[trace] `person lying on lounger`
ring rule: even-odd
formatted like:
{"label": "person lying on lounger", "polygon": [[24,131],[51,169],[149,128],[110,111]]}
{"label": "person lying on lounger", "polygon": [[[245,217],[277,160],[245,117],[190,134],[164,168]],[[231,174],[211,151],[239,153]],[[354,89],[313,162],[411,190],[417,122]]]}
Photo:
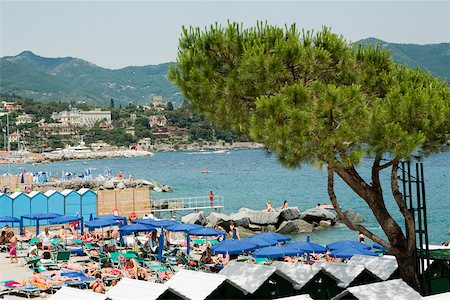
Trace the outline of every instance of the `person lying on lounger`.
{"label": "person lying on lounger", "polygon": [[93,291],[97,293],[101,293],[104,294],[106,290],[106,289],[101,279],[101,274],[97,274],[96,277],[95,281],[91,282],[89,285],[89,286]]}

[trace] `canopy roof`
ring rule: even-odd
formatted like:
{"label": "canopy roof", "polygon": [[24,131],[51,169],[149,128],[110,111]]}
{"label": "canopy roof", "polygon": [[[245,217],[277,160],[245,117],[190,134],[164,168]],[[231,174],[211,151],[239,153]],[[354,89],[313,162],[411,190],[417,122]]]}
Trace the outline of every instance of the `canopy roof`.
{"label": "canopy roof", "polygon": [[275,267],[263,265],[255,264],[251,264],[240,262],[236,262],[232,261],[224,267],[218,274],[226,276],[229,282],[234,286],[246,294],[248,293],[252,294],[257,291],[272,274],[276,271]]}
{"label": "canopy roof", "polygon": [[122,235],[126,235],[129,234],[136,232],[142,232],[155,231],[156,229],[156,228],[149,225],[141,224],[135,224],[137,223],[133,224],[127,225],[121,227],[119,230]]}
{"label": "canopy roof", "polygon": [[76,288],[67,287],[63,286],[53,295],[51,297],[52,300],[72,300],[76,299],[91,300],[105,300],[106,298],[104,294],[95,293],[87,290],[83,290]]}
{"label": "canopy roof", "polygon": [[315,263],[318,267],[322,267],[326,272],[331,274],[340,281],[337,285],[342,288],[347,288],[366,268],[362,265],[350,265],[339,263],[323,261],[316,261]]}
{"label": "canopy roof", "polygon": [[256,258],[278,258],[286,256],[298,256],[303,254],[303,252],[302,251],[298,251],[295,249],[282,246],[272,246],[274,247],[269,247],[263,248],[254,252],[252,256]]}
{"label": "canopy roof", "polygon": [[307,253],[324,253],[328,250],[325,247],[319,244],[308,242],[298,242],[294,243],[285,245],[285,247],[291,247],[295,249],[300,250]]}
{"label": "canopy roof", "polygon": [[244,253],[249,252],[256,249],[257,248],[256,244],[248,242],[249,241],[243,240],[224,240],[215,245],[211,247],[211,251],[215,254],[225,254],[227,253],[231,255],[234,254],[240,254]]}
{"label": "canopy roof", "polygon": [[348,261],[347,265],[361,265],[363,266],[372,273],[378,277],[383,280],[387,280],[398,268],[397,262],[394,256],[387,256],[379,257],[359,255],[355,255]]}
{"label": "canopy roof", "polygon": [[339,241],[331,243],[325,246],[330,250],[339,250],[351,248],[370,249],[371,249],[371,246],[366,244],[349,240],[342,240],[344,241]]}
{"label": "canopy roof", "polygon": [[189,235],[206,236],[224,236],[226,232],[212,228],[199,228],[197,229],[193,229],[189,231]]}
{"label": "canopy roof", "polygon": [[200,225],[196,224],[188,224],[180,223],[178,224],[174,224],[168,227],[167,228],[168,231],[177,232],[181,232],[188,231],[193,229],[204,228]]}
{"label": "canopy roof", "polygon": [[311,296],[308,294],[300,294],[302,295],[288,296],[290,297],[276,298],[279,300],[312,300]]}
{"label": "canopy roof", "polygon": [[445,292],[447,293],[443,293],[427,296],[422,299],[431,300],[446,300],[450,299],[450,292]]}
{"label": "canopy roof", "polygon": [[181,224],[173,220],[163,220],[145,219],[139,219],[133,222],[136,223],[137,223],[149,225],[155,227],[162,228],[166,228],[173,225],[177,224]]}
{"label": "canopy roof", "polygon": [[256,245],[258,249],[259,248],[263,248],[265,247],[274,246],[278,244],[277,240],[263,239],[256,237],[250,237],[252,238],[243,239],[245,240]]}
{"label": "canopy roof", "polygon": [[275,261],[270,265],[277,269],[277,274],[289,281],[297,285],[294,287],[300,289],[304,286],[318,273],[323,269],[315,265],[309,265],[298,263],[289,263],[285,262]]}
{"label": "canopy roof", "polygon": [[191,299],[197,299],[201,300],[206,298],[214,292],[220,285],[226,281],[227,277],[219,274],[209,273],[180,269],[171,279],[167,281],[164,285],[170,287],[170,290],[181,297]]}
{"label": "canopy roof", "polygon": [[0,216],[0,223],[13,222],[20,222],[20,220],[18,218],[6,216],[2,216],[1,218]]}
{"label": "canopy roof", "polygon": [[389,299],[400,299],[415,300],[422,299],[421,295],[402,280],[400,279],[393,280],[385,281],[365,285],[361,285],[348,288],[333,299],[345,299],[348,294],[352,295],[358,299],[382,300]]}
{"label": "canopy roof", "polygon": [[435,250],[431,250],[429,251],[430,259],[437,260],[443,260],[450,261],[450,249],[437,249]]}
{"label": "canopy roof", "polygon": [[337,258],[351,258],[353,255],[358,254],[368,256],[378,256],[378,254],[372,251],[362,248],[356,247],[352,247],[354,248],[346,248],[334,250],[331,251],[330,255]]}
{"label": "canopy roof", "polygon": [[254,235],[252,238],[257,238],[269,240],[275,240],[278,242],[285,242],[291,240],[290,238],[284,235],[278,233],[272,232],[265,232],[267,233],[262,233]]}
{"label": "canopy roof", "polygon": [[21,216],[21,217],[25,219],[36,220],[46,220],[53,219],[59,217],[63,216],[62,215],[53,213],[46,213],[42,214],[29,214]]}
{"label": "canopy roof", "polygon": [[95,219],[91,221],[86,222],[85,225],[85,226],[90,228],[91,229],[100,228],[105,227],[118,225],[117,221],[109,219],[103,218],[99,219]]}
{"label": "canopy roof", "polygon": [[63,224],[71,222],[80,221],[81,221],[82,217],[76,216],[62,216],[54,218],[49,221],[50,224]]}
{"label": "canopy roof", "polygon": [[108,298],[116,300],[127,300],[131,298],[134,300],[156,300],[168,289],[167,285],[145,281],[138,280],[126,278],[124,277],[114,286],[110,288],[106,294]]}

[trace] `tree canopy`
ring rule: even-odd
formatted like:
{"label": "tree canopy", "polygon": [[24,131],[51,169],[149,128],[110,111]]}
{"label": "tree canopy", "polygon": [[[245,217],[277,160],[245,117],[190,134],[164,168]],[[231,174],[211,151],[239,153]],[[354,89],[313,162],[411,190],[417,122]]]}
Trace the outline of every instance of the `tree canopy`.
{"label": "tree canopy", "polygon": [[[184,28],[180,40],[177,64],[170,69],[169,76],[181,89],[193,108],[206,114],[213,122],[247,135],[264,145],[278,156],[281,163],[288,167],[298,167],[304,162],[326,165],[328,170],[328,195],[340,218],[351,230],[357,230],[384,246],[397,257],[401,277],[413,287],[419,287],[412,256],[416,244],[414,218],[406,206],[396,180],[400,159],[409,159],[415,154],[428,153],[448,149],[450,134],[450,92],[447,84],[434,77],[427,71],[409,68],[393,62],[389,52],[381,48],[350,44],[342,36],[332,33],[326,26],[320,32],[300,31],[294,25],[282,28],[261,23],[247,29],[236,23],[230,23],[225,28],[216,24],[204,30],[197,28]],[[358,195],[367,203],[387,237],[387,241],[375,235],[362,225],[352,224],[341,211],[334,190],[334,174],[338,175]],[[380,179],[380,171],[391,167],[391,191],[396,203],[406,222],[407,231],[403,231],[386,207]],[[371,182],[366,182],[355,168],[365,155],[373,158]]]}

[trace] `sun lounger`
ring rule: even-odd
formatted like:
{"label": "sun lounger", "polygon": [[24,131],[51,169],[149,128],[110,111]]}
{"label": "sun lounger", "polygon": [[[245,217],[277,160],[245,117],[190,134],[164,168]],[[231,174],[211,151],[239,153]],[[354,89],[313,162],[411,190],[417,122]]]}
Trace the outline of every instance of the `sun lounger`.
{"label": "sun lounger", "polygon": [[70,256],[71,252],[69,251],[59,251],[55,254],[54,258],[54,261],[57,263],[64,263],[69,261],[70,260]]}
{"label": "sun lounger", "polygon": [[14,293],[24,295],[28,298],[32,296],[38,296],[43,292],[45,292],[45,290],[37,287],[33,285],[24,285],[16,281],[8,280],[10,281],[4,281],[0,282],[1,286],[5,289],[0,294],[1,295]]}
{"label": "sun lounger", "polygon": [[91,282],[95,280],[95,278],[89,277],[86,276],[84,272],[78,271],[80,272],[75,271],[72,271],[68,272],[62,272],[61,275],[72,279],[73,280],[68,281],[64,281],[67,286],[75,287],[84,288],[88,287]]}

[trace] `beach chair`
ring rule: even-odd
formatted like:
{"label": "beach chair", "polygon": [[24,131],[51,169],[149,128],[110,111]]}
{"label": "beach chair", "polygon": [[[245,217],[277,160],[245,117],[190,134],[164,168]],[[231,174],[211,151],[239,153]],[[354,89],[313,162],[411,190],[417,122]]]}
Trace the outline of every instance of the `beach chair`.
{"label": "beach chair", "polygon": [[11,294],[18,294],[26,296],[27,298],[39,296],[42,292],[45,292],[45,290],[37,287],[33,285],[25,285],[16,281],[8,280],[10,281],[4,281],[0,282],[1,286],[5,289],[0,293],[0,295]]}
{"label": "beach chair", "polygon": [[61,276],[65,276],[72,279],[72,280],[68,281],[64,281],[65,285],[72,287],[85,288],[89,287],[89,284],[95,280],[95,278],[89,277],[86,276],[84,272],[78,271],[71,271],[69,272],[63,272],[62,271]]}
{"label": "beach chair", "polygon": [[54,259],[55,263],[64,263],[69,261],[70,259],[71,252],[69,251],[59,251],[54,255]]}

